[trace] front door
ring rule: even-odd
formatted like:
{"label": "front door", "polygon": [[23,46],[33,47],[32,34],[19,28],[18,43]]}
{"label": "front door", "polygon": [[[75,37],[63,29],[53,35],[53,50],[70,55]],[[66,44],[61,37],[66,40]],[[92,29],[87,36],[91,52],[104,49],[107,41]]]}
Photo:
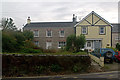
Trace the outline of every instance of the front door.
{"label": "front door", "polygon": [[101,40],[95,40],[94,43],[94,49],[96,49],[97,47],[97,49],[101,48]]}
{"label": "front door", "polygon": [[86,49],[92,49],[92,41],[87,41],[86,47],[88,48]]}

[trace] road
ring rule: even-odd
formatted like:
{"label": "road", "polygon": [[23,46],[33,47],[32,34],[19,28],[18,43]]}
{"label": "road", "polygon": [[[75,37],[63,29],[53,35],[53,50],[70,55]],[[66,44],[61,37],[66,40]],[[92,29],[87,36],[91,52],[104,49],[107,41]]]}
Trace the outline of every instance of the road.
{"label": "road", "polygon": [[15,78],[11,78],[1,79],[3,80],[120,80],[120,79],[118,79],[119,77],[117,76],[120,76],[120,72],[116,71],[113,71],[109,72],[104,72],[96,73],[82,74],[67,75],[63,75],[51,76],[44,76],[30,77],[23,77]]}

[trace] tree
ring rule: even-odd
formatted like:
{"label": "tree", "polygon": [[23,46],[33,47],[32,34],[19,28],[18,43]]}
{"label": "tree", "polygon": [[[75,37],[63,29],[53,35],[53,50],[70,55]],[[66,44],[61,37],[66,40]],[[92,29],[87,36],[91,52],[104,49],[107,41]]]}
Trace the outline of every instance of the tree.
{"label": "tree", "polygon": [[2,34],[2,52],[16,52],[17,43],[15,37],[10,34],[12,33],[6,32],[3,31]]}
{"label": "tree", "polygon": [[33,40],[33,32],[26,30],[23,32],[23,34],[27,40]]}
{"label": "tree", "polygon": [[17,29],[14,23],[13,24],[13,20],[14,19],[10,18],[5,19],[7,18],[3,18],[1,24],[3,29],[1,30],[12,30],[16,31]]}
{"label": "tree", "polygon": [[86,42],[85,36],[83,35],[78,36],[74,35],[71,35],[67,37],[67,41],[66,48],[67,51],[79,52],[82,47],[83,49]]}

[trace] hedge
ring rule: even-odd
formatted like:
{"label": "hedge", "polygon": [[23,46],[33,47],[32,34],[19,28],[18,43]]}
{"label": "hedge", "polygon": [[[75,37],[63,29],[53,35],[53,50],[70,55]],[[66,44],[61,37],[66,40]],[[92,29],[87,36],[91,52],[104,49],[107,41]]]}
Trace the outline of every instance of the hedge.
{"label": "hedge", "polygon": [[6,77],[13,77],[13,76],[15,77],[27,75],[27,76],[32,75],[32,76],[39,75],[43,75],[58,74],[62,72],[63,73],[68,72],[72,73],[79,72],[77,73],[86,72],[88,70],[91,64],[91,61],[89,56],[34,56],[36,55],[32,56],[28,56],[22,55],[23,56],[9,55],[3,55],[2,60],[3,58],[2,64],[3,76]]}

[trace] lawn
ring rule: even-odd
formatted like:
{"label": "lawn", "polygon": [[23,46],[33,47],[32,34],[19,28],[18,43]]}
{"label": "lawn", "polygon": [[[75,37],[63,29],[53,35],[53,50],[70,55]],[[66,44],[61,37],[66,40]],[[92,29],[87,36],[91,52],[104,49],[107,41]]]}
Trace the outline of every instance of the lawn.
{"label": "lawn", "polygon": [[50,53],[2,53],[5,54],[9,54],[14,55],[12,54],[18,55],[16,54],[20,55],[18,54],[22,55],[20,54],[25,55],[87,55],[89,53],[85,52],[79,52],[75,53],[64,51],[66,52],[62,52]]}

